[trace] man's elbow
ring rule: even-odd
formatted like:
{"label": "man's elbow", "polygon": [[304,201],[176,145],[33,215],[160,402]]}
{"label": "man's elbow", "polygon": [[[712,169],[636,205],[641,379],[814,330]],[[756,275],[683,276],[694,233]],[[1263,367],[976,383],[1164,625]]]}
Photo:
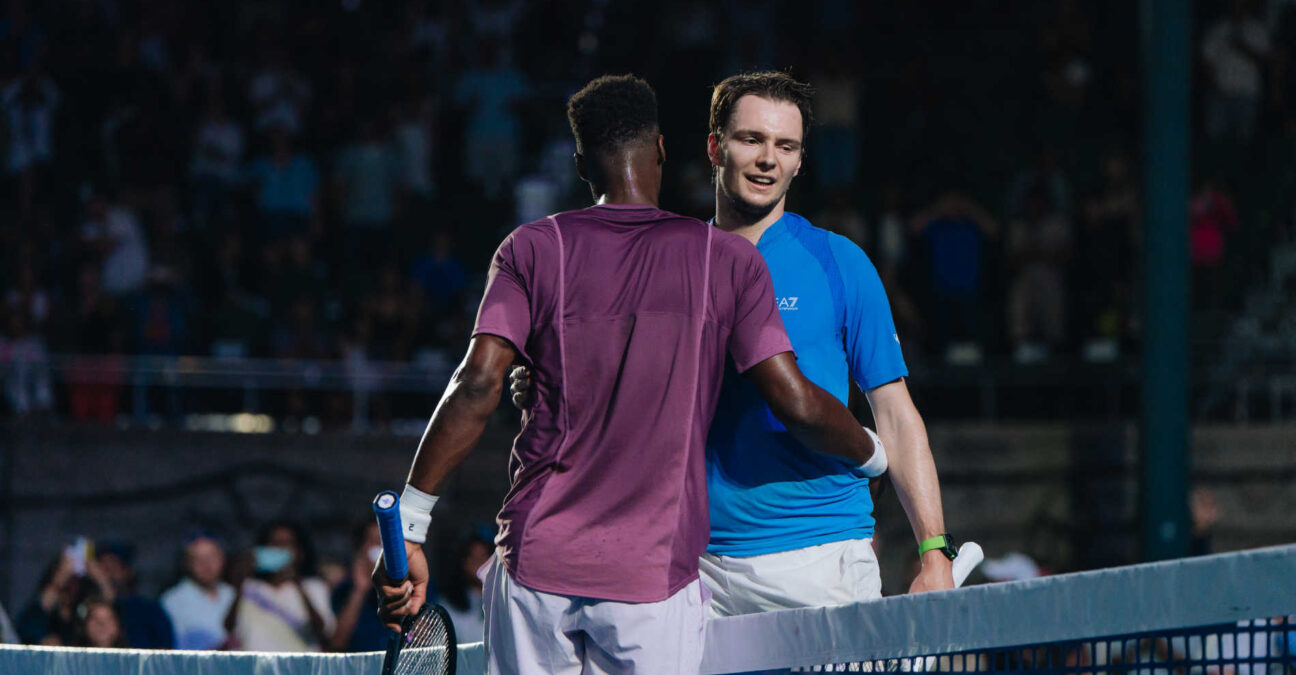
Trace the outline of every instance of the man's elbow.
{"label": "man's elbow", "polygon": [[796,391],[791,391],[777,401],[771,402],[771,410],[777,419],[790,431],[797,431],[806,430],[814,426],[818,420],[823,416],[820,405],[813,393],[808,387],[801,387]]}
{"label": "man's elbow", "polygon": [[496,373],[486,368],[478,367],[470,363],[462,366],[455,374],[454,378],[456,393],[468,400],[498,402],[503,390],[503,378]]}

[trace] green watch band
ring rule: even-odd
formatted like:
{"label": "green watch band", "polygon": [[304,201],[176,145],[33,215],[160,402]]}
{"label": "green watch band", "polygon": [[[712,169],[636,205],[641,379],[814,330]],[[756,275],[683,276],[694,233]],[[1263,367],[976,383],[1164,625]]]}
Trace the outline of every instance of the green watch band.
{"label": "green watch band", "polygon": [[953,560],[957,554],[957,550],[954,545],[951,537],[947,534],[940,534],[924,540],[919,544],[919,552],[921,556],[930,551],[935,550],[941,550],[949,559]]}

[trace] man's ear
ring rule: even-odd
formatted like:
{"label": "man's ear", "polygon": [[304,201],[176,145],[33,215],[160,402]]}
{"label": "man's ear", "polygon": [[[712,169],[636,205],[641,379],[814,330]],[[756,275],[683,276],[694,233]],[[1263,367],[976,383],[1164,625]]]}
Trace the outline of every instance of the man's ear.
{"label": "man's ear", "polygon": [[666,157],[664,146],[664,135],[659,134],[657,141],[658,164],[660,165],[664,164]]}
{"label": "man's ear", "polygon": [[714,133],[708,135],[707,140],[707,154],[709,159],[714,166],[719,167],[723,166],[723,160],[721,156],[721,151],[719,147],[719,140]]}
{"label": "man's ear", "polygon": [[589,180],[585,163],[585,158],[581,153],[577,152],[573,156],[575,162],[577,173],[581,180],[588,182]]}

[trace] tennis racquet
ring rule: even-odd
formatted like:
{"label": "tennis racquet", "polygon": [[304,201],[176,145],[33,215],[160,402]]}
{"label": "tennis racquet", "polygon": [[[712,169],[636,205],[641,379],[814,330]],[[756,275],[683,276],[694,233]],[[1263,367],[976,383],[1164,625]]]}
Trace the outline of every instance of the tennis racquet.
{"label": "tennis racquet", "polygon": [[[428,600],[416,615],[403,620],[400,634],[391,636],[383,663],[382,675],[454,675],[457,663],[457,648],[453,622],[444,608]],[[384,570],[389,579],[398,582],[404,580],[409,572],[399,508],[399,497],[395,492],[385,491],[378,494],[373,501],[373,509],[378,522],[383,548]]]}

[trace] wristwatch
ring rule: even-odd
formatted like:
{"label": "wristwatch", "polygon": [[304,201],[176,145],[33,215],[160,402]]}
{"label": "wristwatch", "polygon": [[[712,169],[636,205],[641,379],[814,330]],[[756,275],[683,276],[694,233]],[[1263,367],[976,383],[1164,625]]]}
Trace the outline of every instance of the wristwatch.
{"label": "wristwatch", "polygon": [[919,545],[919,549],[920,557],[930,550],[940,550],[946,557],[952,561],[957,557],[958,550],[952,537],[947,533],[942,534],[923,540]]}

